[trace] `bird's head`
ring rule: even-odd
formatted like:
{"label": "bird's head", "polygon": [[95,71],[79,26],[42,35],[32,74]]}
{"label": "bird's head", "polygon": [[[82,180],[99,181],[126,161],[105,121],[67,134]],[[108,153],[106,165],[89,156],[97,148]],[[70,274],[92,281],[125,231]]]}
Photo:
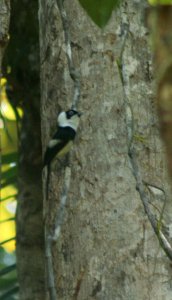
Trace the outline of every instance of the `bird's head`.
{"label": "bird's head", "polygon": [[62,112],[58,115],[58,119],[57,120],[59,126],[61,127],[65,127],[69,126],[70,127],[76,131],[78,127],[81,114],[77,111],[72,109],[65,112]]}

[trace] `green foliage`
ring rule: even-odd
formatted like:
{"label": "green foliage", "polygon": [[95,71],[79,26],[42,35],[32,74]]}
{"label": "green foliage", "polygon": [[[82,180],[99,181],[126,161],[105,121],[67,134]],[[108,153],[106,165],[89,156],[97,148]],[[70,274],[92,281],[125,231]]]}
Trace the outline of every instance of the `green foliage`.
{"label": "green foliage", "polygon": [[13,300],[16,299],[16,294],[18,291],[17,279],[16,268],[15,257],[14,253],[12,254],[7,254],[6,251],[2,248],[0,248],[0,300],[5,300],[5,299],[9,300]]}
{"label": "green foliage", "polygon": [[[8,169],[4,171],[2,171],[1,178],[1,188],[3,188],[11,184],[16,185],[17,181],[17,171],[18,169],[17,164],[18,154],[17,152],[13,152],[11,153],[2,155],[1,157],[2,165],[7,165],[8,167]],[[8,199],[13,197],[13,195],[6,197],[4,198],[7,199]],[[5,199],[1,199],[0,201],[2,201]]]}
{"label": "green foliage", "polygon": [[10,153],[2,155],[2,163],[5,164],[9,164],[13,162],[16,163],[16,162],[18,158],[18,153],[17,152],[14,152]]}
{"label": "green foliage", "polygon": [[[18,155],[16,151],[9,152],[8,146],[3,144],[5,151],[7,148],[7,153],[3,154],[3,151],[1,154],[1,161],[2,165],[1,170],[1,192],[5,196],[0,200],[1,210],[1,216],[2,220],[0,220],[0,224],[1,226],[0,231],[1,229],[3,233],[3,222],[5,226],[9,228],[11,221],[15,220],[14,216],[10,217],[4,214],[5,209],[7,204],[11,201],[16,200],[17,193],[14,193],[14,189],[11,190],[8,185],[16,185],[17,179],[17,167]],[[17,280],[16,269],[15,256],[13,251],[9,255],[2,247],[6,246],[8,243],[15,240],[15,237],[9,237],[11,238],[6,237],[3,241],[1,235],[0,250],[0,298],[1,300],[5,299],[12,300],[16,299],[14,295],[18,292]],[[12,142],[12,138],[9,132],[4,128],[7,136]],[[7,194],[3,193],[3,187],[6,187]],[[7,201],[3,203],[3,201]],[[6,228],[5,231],[6,233]]]}
{"label": "green foliage", "polygon": [[5,240],[1,242],[0,241],[0,246],[1,246],[7,243],[16,239],[16,237],[12,237],[12,238]]}
{"label": "green foliage", "polygon": [[19,287],[17,286],[16,286],[12,288],[11,289],[4,293],[0,296],[0,300],[11,300],[16,299],[12,296],[19,291]]}
{"label": "green foliage", "polygon": [[16,185],[16,176],[11,177],[7,178],[1,183],[1,188],[4,188],[10,185]]}
{"label": "green foliage", "polygon": [[12,278],[1,278],[0,281],[0,287],[2,292],[2,290],[7,291],[5,290],[9,289],[9,285],[10,287],[15,284],[16,284],[16,277],[14,278],[10,277]]}
{"label": "green foliage", "polygon": [[91,18],[94,22],[96,24],[101,28],[103,28],[107,23],[111,16],[112,12],[119,4],[122,0],[79,0],[80,3],[87,13]]}
{"label": "green foliage", "polygon": [[0,199],[0,202],[5,201],[11,199],[13,199],[17,197],[17,194],[15,193],[16,194],[12,194],[6,197]]}
{"label": "green foliage", "polygon": [[2,276],[11,272],[16,269],[16,264],[12,264],[12,265],[6,267],[0,270],[0,276]]}
{"label": "green foliage", "polygon": [[171,5],[172,4],[172,0],[148,0],[148,3],[152,5]]}
{"label": "green foliage", "polygon": [[11,221],[15,221],[15,218],[13,217],[11,218],[10,218],[0,221],[0,224]]}
{"label": "green foliage", "polygon": [[5,182],[12,181],[12,177],[14,180],[14,182],[16,182],[17,166],[13,166],[15,167],[11,167],[7,170],[1,173],[3,174],[1,176],[2,184]]}

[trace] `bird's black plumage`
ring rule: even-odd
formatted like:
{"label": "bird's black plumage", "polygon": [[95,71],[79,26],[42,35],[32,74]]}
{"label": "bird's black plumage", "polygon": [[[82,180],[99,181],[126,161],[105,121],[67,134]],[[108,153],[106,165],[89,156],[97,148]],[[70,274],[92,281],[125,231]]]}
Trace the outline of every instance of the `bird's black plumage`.
{"label": "bird's black plumage", "polygon": [[52,140],[58,140],[58,143],[55,145],[51,147],[49,145],[47,148],[44,157],[44,166],[49,165],[51,162],[55,157],[69,142],[69,141],[73,141],[75,137],[76,133],[76,131],[72,128],[69,126],[65,126],[67,127],[58,127],[57,131],[52,138]]}

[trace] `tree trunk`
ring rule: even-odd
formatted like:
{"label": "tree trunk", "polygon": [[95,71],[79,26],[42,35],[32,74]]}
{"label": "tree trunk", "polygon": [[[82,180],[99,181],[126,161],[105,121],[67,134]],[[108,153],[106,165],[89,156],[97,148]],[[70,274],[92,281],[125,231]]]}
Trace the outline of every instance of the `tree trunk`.
{"label": "tree trunk", "polygon": [[39,48],[38,25],[38,20],[37,16],[38,10],[38,5],[37,1],[22,1],[14,0],[12,3],[12,13],[10,31],[10,40],[8,48],[6,52],[5,66],[11,66],[11,73],[7,72],[6,76],[9,84],[11,95],[10,99],[12,103],[13,107],[18,106],[22,106],[24,116],[22,120],[22,125],[19,140],[20,140],[19,170],[19,191],[16,221],[17,225],[17,267],[20,292],[20,299],[27,300],[41,300],[45,298],[44,269],[44,239],[42,209],[42,186],[41,182],[42,174],[42,165],[40,131],[40,114],[39,71]]}
{"label": "tree trunk", "polygon": [[0,72],[2,75],[2,61],[4,53],[5,48],[7,45],[9,38],[8,33],[9,35],[9,31],[10,13],[10,1],[4,1],[6,0],[2,1],[1,0],[0,7],[0,12],[1,10],[0,17]]}
{"label": "tree trunk", "polygon": [[[129,143],[127,136],[126,104],[124,99],[128,100],[134,130],[133,143],[139,167],[140,175],[145,183],[146,193],[151,197],[149,205],[158,220],[166,199],[166,209],[163,216],[166,222],[170,220],[171,206],[168,197],[170,195],[164,158],[164,149],[160,141],[156,114],[154,108],[154,95],[152,91],[152,75],[151,54],[148,47],[148,32],[144,24],[144,8],[146,1],[141,4],[136,1],[123,1],[123,5],[114,13],[106,28],[102,31],[95,26],[80,6],[77,0],[64,2],[70,26],[71,42],[75,65],[80,69],[82,81],[82,96],[78,108],[83,114],[74,147],[70,155],[70,165],[72,174],[65,213],[60,237],[53,246],[53,264],[55,275],[55,283],[58,299],[64,300],[105,299],[111,300],[126,299],[138,300],[148,299],[171,300],[170,285],[171,270],[169,261],[162,250],[146,216],[136,186],[133,167],[128,153]],[[57,113],[61,110],[66,110],[70,108],[72,102],[73,84],[70,78],[67,64],[64,40],[64,34],[59,12],[55,1],[51,0],[47,1],[40,0],[39,18],[40,24],[41,76],[42,141],[44,150],[56,127]],[[57,162],[52,166],[49,187],[49,196],[44,205],[46,227],[50,233],[53,229],[64,184],[65,168],[62,163]]]}

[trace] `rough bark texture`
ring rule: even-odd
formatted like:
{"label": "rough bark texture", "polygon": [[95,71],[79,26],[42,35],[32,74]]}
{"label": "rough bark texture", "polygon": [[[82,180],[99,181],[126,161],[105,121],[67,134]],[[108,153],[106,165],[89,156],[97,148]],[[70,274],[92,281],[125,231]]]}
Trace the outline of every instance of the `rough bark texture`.
{"label": "rough bark texture", "polygon": [[0,76],[2,76],[2,69],[1,69],[3,54],[4,54],[4,50],[8,42],[9,36],[8,37],[9,31],[10,13],[10,1],[1,0],[0,5]]}
{"label": "rough bark texture", "polygon": [[[135,129],[134,142],[142,176],[145,182],[158,187],[151,190],[151,200],[150,205],[158,217],[164,203],[164,194],[158,188],[165,190],[167,201],[164,215],[165,221],[170,221],[171,205],[167,198],[170,194],[167,179],[164,151],[159,136],[157,121],[154,108],[154,95],[152,91],[152,78],[151,55],[147,45],[148,31],[144,25],[144,8],[139,1],[124,1],[122,6],[113,15],[107,27],[102,31],[93,24],[79,5],[77,0],[64,1],[69,20],[73,52],[75,63],[80,69],[82,78],[82,98],[78,107],[84,113],[71,156],[72,177],[62,232],[60,238],[53,248],[53,257],[58,300],[80,299],[119,300],[171,299],[171,267],[170,262],[160,247],[156,237],[146,217],[139,197],[129,161],[125,117],[124,96],[119,67],[126,25],[130,27],[123,53],[123,66],[125,70],[125,90],[132,109]],[[71,104],[72,90],[73,86],[68,71],[65,53],[64,38],[60,17],[55,0],[40,0],[39,18],[40,22],[42,113],[42,137],[44,149],[53,131],[56,127],[56,117],[59,109],[68,109]],[[45,205],[47,225],[52,229],[59,202],[59,197],[63,184],[64,168],[57,162],[51,173],[49,196],[49,201]]]}
{"label": "rough bark texture", "polygon": [[6,57],[4,65],[4,71],[7,66],[11,67],[11,74],[7,73],[9,87],[8,91],[13,107],[21,106],[24,114],[22,121],[22,125],[20,134],[19,179],[19,192],[17,212],[17,266],[21,300],[33,299],[37,300],[44,299],[45,295],[44,286],[44,239],[42,213],[42,196],[41,171],[42,165],[40,135],[40,108],[39,85],[39,53],[38,22],[37,14],[38,12],[38,5],[37,1],[22,1],[14,0],[12,3],[12,14],[10,30],[10,34],[11,38],[6,53]]}

